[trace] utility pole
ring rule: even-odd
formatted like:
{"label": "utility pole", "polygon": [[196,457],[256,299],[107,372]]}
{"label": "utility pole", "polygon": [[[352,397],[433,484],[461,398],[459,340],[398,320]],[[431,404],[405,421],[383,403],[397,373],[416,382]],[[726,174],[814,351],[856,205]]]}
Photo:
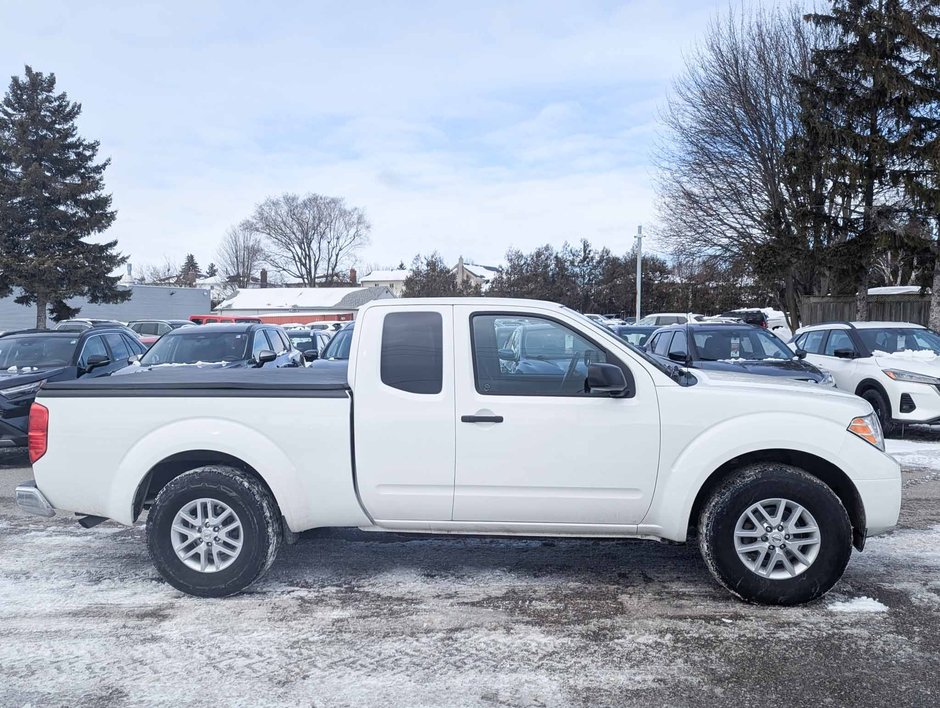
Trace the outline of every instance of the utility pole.
{"label": "utility pole", "polygon": [[636,323],[641,319],[642,276],[642,225],[639,225],[637,230],[636,241],[637,246],[636,251],[636,307],[635,311]]}

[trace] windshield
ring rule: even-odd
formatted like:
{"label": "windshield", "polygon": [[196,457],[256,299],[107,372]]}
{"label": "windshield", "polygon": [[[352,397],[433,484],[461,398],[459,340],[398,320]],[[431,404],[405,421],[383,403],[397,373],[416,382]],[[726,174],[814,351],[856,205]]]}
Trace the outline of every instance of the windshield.
{"label": "windshield", "polygon": [[858,335],[869,351],[875,352],[896,353],[908,350],[915,351],[929,351],[940,355],[940,334],[928,329],[914,328],[881,328],[863,329],[856,329]]}
{"label": "windshield", "polygon": [[191,328],[185,328],[178,334],[168,335],[158,340],[140,360],[141,366],[150,366],[172,364],[216,363],[241,361],[248,358],[248,343],[250,339],[250,333],[225,331],[214,331],[210,328]]}
{"label": "windshield", "polygon": [[12,336],[0,339],[0,370],[13,372],[23,370],[49,368],[60,366],[69,366],[71,362],[78,341],[78,337],[58,336]]}
{"label": "windshield", "polygon": [[327,359],[345,360],[349,359],[351,343],[353,332],[352,328],[342,330],[335,334],[323,351],[322,358]]}
{"label": "windshield", "polygon": [[701,361],[772,360],[791,360],[795,354],[776,336],[757,327],[737,327],[695,328],[692,332],[694,347],[693,358]]}
{"label": "windshield", "polygon": [[317,350],[317,344],[316,335],[309,331],[289,331],[288,336],[295,348],[302,352],[313,350]]}

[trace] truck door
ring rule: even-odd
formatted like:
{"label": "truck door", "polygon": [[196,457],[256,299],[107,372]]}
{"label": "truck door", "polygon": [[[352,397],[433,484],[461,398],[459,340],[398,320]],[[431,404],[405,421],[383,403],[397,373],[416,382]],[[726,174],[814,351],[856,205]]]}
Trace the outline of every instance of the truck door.
{"label": "truck door", "polygon": [[635,394],[627,399],[583,392],[588,363],[618,363],[617,355],[561,315],[516,311],[493,312],[459,304],[455,309],[457,456],[453,520],[458,521],[503,522],[545,524],[637,524],[649,508],[657,474],[660,444],[660,419],[654,382],[642,367],[624,358],[635,380]]}
{"label": "truck door", "polygon": [[354,376],[350,378],[353,389],[356,476],[360,498],[367,512],[376,520],[413,520],[446,521],[451,519],[454,480],[455,438],[452,306],[397,305],[393,307],[376,307],[365,311],[357,327]]}

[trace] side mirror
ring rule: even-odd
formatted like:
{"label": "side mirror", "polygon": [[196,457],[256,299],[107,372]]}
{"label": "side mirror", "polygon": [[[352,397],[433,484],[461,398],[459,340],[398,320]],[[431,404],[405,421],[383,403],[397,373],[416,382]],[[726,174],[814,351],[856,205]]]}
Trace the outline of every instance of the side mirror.
{"label": "side mirror", "polygon": [[668,357],[671,361],[677,362],[685,366],[690,366],[691,363],[690,358],[687,354],[679,352],[669,352]]}
{"label": "side mirror", "polygon": [[589,364],[585,386],[585,391],[589,393],[606,393],[616,396],[630,396],[633,392],[632,382],[628,382],[623,370],[618,366],[611,364]]}
{"label": "side mirror", "polygon": [[131,355],[127,360],[128,365],[132,365],[139,362],[141,358],[141,355]]}
{"label": "side mirror", "polygon": [[105,355],[90,355],[86,361],[84,368],[86,372],[90,372],[95,369],[110,364],[110,359]]}
{"label": "side mirror", "polygon": [[515,352],[511,349],[506,348],[504,349],[499,349],[497,353],[500,360],[507,361],[515,361],[516,357]]}
{"label": "side mirror", "polygon": [[261,350],[255,358],[255,363],[257,367],[260,367],[267,363],[275,361],[277,357],[276,353],[270,350]]}
{"label": "side mirror", "polygon": [[799,348],[795,350],[795,353],[796,357],[800,360],[804,360],[808,354],[806,350]]}
{"label": "side mirror", "polygon": [[834,354],[837,358],[848,359],[852,359],[856,358],[856,352],[852,349],[843,348],[841,349],[835,349]]}
{"label": "side mirror", "polygon": [[316,349],[311,349],[303,352],[303,359],[308,362],[311,362],[316,360],[320,357]]}

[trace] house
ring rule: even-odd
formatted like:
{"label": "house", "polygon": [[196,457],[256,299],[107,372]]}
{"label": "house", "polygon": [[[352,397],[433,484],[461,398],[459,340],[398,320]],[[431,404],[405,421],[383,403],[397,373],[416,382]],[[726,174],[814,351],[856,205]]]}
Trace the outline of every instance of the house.
{"label": "house", "polygon": [[299,322],[303,323],[326,320],[337,321],[352,321],[359,307],[370,301],[396,297],[386,285],[369,287],[263,288],[241,290],[237,294],[221,303],[213,312],[229,316],[245,316],[258,317],[266,322],[274,323]]}
{"label": "house", "polygon": [[456,277],[458,285],[466,284],[470,286],[479,286],[482,290],[486,290],[489,284],[496,275],[500,272],[500,268],[492,266],[486,266],[464,261],[462,255],[458,260],[457,264],[452,270]]}
{"label": "house", "polygon": [[374,270],[364,277],[360,279],[360,283],[365,287],[385,286],[397,297],[401,297],[403,293],[405,280],[409,276],[411,271],[406,269],[395,269],[393,270]]}

